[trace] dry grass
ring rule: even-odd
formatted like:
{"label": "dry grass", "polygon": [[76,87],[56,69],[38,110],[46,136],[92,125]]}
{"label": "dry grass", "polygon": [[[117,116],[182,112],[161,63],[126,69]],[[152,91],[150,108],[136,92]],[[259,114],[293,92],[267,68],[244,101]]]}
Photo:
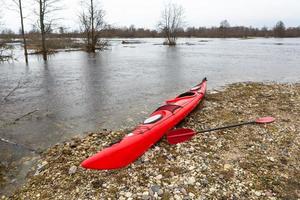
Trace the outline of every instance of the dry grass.
{"label": "dry grass", "polygon": [[[83,48],[84,45],[76,40],[69,38],[49,38],[46,42],[46,46],[50,52],[63,49],[79,49]],[[32,38],[28,40],[28,49],[34,50],[34,54],[35,53],[41,52],[41,40],[37,38]]]}

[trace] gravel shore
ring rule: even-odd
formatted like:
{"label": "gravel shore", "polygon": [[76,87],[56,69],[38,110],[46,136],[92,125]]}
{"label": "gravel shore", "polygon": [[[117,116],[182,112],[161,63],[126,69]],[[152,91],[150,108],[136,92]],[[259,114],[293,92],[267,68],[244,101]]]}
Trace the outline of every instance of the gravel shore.
{"label": "gravel shore", "polygon": [[272,116],[276,118],[276,122],[266,125],[251,125],[196,135],[191,141],[176,145],[169,145],[164,138],[149,150],[138,160],[126,168],[112,171],[97,171],[85,170],[79,166],[81,161],[100,150],[123,137],[128,131],[111,131],[105,130],[95,133],[91,133],[84,138],[75,138],[65,143],[53,146],[42,154],[38,165],[28,178],[28,182],[11,197],[1,197],[5,199],[160,199],[273,199],[300,199],[300,84],[273,84],[251,83],[239,83],[230,85],[221,91],[208,91],[204,105],[200,106],[183,121],[178,127],[187,127],[196,130],[224,125],[239,121],[255,119],[264,116]]}

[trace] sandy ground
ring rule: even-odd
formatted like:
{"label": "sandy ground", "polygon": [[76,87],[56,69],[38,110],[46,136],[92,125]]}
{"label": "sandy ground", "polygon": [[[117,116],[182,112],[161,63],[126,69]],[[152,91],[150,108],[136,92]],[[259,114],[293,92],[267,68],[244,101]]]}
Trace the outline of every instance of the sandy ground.
{"label": "sandy ground", "polygon": [[90,133],[86,138],[75,138],[62,144],[54,146],[43,153],[37,167],[28,178],[28,182],[11,197],[1,197],[5,199],[143,199],[300,199],[300,84],[285,85],[275,84],[247,83],[232,84],[221,91],[209,91],[203,108],[199,107],[182,122],[178,127],[187,127],[197,130],[270,115],[276,118],[276,122],[266,125],[251,125],[196,135],[191,141],[176,145],[170,145],[164,138],[135,162],[126,168],[113,171],[91,171],[78,167],[81,161],[124,136],[129,131],[110,131],[106,130],[96,133]]}

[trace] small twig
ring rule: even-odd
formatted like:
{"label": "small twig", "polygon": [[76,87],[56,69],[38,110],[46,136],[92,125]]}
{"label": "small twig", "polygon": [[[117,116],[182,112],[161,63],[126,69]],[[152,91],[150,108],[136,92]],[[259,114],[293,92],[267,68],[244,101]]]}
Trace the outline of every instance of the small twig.
{"label": "small twig", "polygon": [[11,90],[3,99],[5,101],[7,101],[7,98],[13,94],[18,88],[20,88],[21,81],[19,81],[16,87]]}
{"label": "small twig", "polygon": [[15,119],[13,122],[19,121],[21,119],[29,115],[34,114],[32,113],[39,111],[37,109],[32,111],[31,111]]}
{"label": "small twig", "polygon": [[22,147],[24,149],[34,152],[40,154],[38,153],[42,153],[41,152],[30,147],[25,146],[25,145],[14,142],[11,141],[0,137],[0,141],[4,142],[5,143],[20,147]]}
{"label": "small twig", "polygon": [[15,124],[15,123],[23,118],[32,114],[40,110],[37,109],[32,111],[31,111],[13,120],[4,124],[1,126],[0,127],[0,128],[4,128],[3,127]]}

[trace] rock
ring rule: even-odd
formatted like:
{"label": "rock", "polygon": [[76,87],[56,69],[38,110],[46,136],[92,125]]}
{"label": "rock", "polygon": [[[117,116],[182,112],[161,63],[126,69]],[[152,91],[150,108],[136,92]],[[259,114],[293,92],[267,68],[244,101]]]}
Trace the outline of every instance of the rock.
{"label": "rock", "polygon": [[132,193],[130,192],[126,192],[125,195],[125,197],[130,198],[132,195]]}
{"label": "rock", "polygon": [[189,177],[187,182],[189,185],[193,185],[196,181],[194,177]]}
{"label": "rock", "polygon": [[228,164],[224,164],[224,167],[223,167],[225,171],[230,170],[232,167],[232,165]]}
{"label": "rock", "polygon": [[162,189],[159,189],[157,193],[159,197],[160,196],[164,194],[162,193],[164,193]]}
{"label": "rock", "polygon": [[180,195],[175,194],[174,197],[175,200],[182,200],[182,197],[178,196]]}
{"label": "rock", "polygon": [[75,165],[71,166],[68,173],[71,175],[76,173],[77,169],[77,166],[73,166]]}
{"label": "rock", "polygon": [[155,185],[151,186],[150,190],[151,189],[153,193],[157,193],[160,189],[161,188],[157,185]]}
{"label": "rock", "polygon": [[268,157],[266,158],[272,162],[276,162],[275,161],[274,157]]}
{"label": "rock", "polygon": [[185,188],[180,188],[180,191],[183,195],[187,195],[187,190],[186,192]]}
{"label": "rock", "polygon": [[154,178],[158,180],[162,179],[162,175],[160,173],[159,175]]}
{"label": "rock", "polygon": [[144,200],[148,200],[151,199],[151,196],[147,195],[142,195],[142,199]]}
{"label": "rock", "polygon": [[161,190],[160,186],[156,185],[152,185],[154,186],[150,186],[152,187],[150,188],[152,192],[151,191],[152,195],[152,196],[156,196],[154,195],[160,196],[164,193],[162,189]]}
{"label": "rock", "polygon": [[257,196],[261,196],[263,194],[259,191],[256,191],[253,193]]}
{"label": "rock", "polygon": [[195,197],[195,196],[191,191],[188,195],[192,198]]}

